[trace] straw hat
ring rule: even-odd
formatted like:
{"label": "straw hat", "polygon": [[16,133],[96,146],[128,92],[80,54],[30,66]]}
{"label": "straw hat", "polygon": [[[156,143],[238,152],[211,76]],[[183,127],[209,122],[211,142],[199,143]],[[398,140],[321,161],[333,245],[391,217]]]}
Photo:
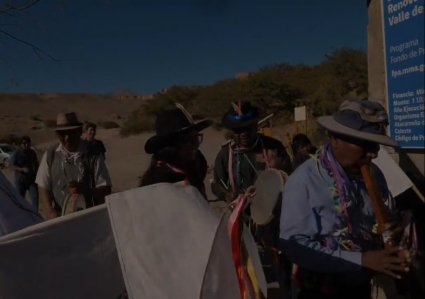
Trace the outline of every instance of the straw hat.
{"label": "straw hat", "polygon": [[70,130],[79,128],[83,127],[81,121],[80,123],[75,113],[73,112],[69,112],[71,113],[60,113],[57,115],[56,126],[54,129],[56,131],[66,130]]}

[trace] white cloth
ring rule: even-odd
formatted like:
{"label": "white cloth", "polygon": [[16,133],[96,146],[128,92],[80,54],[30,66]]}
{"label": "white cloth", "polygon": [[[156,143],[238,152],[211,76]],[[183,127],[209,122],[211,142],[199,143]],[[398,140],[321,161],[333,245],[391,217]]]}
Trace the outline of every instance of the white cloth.
{"label": "white cloth", "polygon": [[125,289],[114,240],[105,204],[99,206],[40,223],[0,238],[0,298],[15,299],[21,299],[25,298],[40,299],[108,298],[116,299]]}
{"label": "white cloth", "polygon": [[239,298],[240,294],[234,265],[231,254],[230,240],[227,231],[227,219],[218,217],[208,205],[195,187],[178,184],[161,183],[109,195],[106,200],[122,269],[128,292],[130,298],[181,298],[190,299],[194,298],[213,299]]}
{"label": "white cloth", "polygon": [[381,170],[386,180],[389,189],[393,197],[397,196],[413,186],[413,183],[400,167],[382,146],[379,151],[377,156],[373,161]]}
{"label": "white cloth", "polygon": [[[38,186],[42,187],[47,190],[52,190],[52,181],[50,177],[50,173],[47,161],[47,152],[45,152],[41,160],[35,181]],[[108,171],[103,156],[98,156],[100,157],[96,160],[95,169],[95,183],[96,187],[107,186],[111,186],[111,181],[110,176]],[[63,159],[63,153],[61,150],[62,145],[60,144],[55,151],[55,155],[60,155]],[[75,159],[74,164],[77,164],[81,159],[80,155],[76,154],[73,159]]]}

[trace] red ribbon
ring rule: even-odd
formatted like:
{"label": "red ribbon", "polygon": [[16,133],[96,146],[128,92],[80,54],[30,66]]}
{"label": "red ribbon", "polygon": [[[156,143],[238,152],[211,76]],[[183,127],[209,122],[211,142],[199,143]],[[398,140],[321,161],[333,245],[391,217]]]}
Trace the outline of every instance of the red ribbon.
{"label": "red ribbon", "polygon": [[241,299],[245,299],[248,298],[248,288],[251,294],[251,298],[256,298],[252,286],[245,266],[242,260],[242,251],[241,249],[242,245],[241,240],[242,236],[241,231],[241,216],[243,212],[247,202],[248,196],[244,194],[240,194],[234,202],[236,204],[230,216],[228,226],[228,232],[230,236],[232,253],[241,295]]}

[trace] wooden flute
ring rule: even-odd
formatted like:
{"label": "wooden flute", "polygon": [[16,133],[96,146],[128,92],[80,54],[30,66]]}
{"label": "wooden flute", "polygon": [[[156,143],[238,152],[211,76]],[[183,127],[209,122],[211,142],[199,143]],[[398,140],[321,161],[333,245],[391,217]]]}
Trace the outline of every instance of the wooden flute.
{"label": "wooden flute", "polygon": [[392,234],[389,229],[390,225],[387,211],[381,198],[377,184],[371,172],[370,164],[364,162],[360,168],[362,176],[364,180],[366,187],[368,195],[370,199],[377,223],[377,229],[378,233],[382,236],[385,248],[389,248],[392,247]]}

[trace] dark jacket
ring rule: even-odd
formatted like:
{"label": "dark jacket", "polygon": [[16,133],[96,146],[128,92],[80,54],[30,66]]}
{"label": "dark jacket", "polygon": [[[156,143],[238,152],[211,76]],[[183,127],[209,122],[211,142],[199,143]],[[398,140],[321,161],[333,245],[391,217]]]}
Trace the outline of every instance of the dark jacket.
{"label": "dark jacket", "polygon": [[37,156],[33,149],[25,150],[21,149],[16,150],[11,159],[11,165],[19,167],[25,167],[29,169],[28,173],[21,172],[19,171],[15,171],[15,181],[19,181],[28,184],[34,183],[38,168],[39,164]]}
{"label": "dark jacket", "polygon": [[229,171],[229,151],[232,151],[232,167],[235,189],[233,193],[233,198],[245,191],[249,186],[253,185],[257,177],[259,171],[266,169],[266,164],[262,161],[263,151],[266,150],[274,150],[279,158],[282,160],[282,169],[289,174],[292,168],[290,158],[281,142],[274,138],[258,134],[259,138],[257,143],[251,150],[242,152],[237,150],[232,142],[225,144],[219,152],[215,160],[214,169],[214,180],[211,186],[213,193],[221,200],[225,200],[227,192],[232,192]]}
{"label": "dark jacket", "polygon": [[105,158],[106,149],[102,141],[97,139],[94,139],[89,141],[85,139],[81,139],[80,146],[80,147],[83,151],[91,154],[92,155],[101,155]]}
{"label": "dark jacket", "polygon": [[[197,188],[202,195],[207,198],[205,189],[204,180],[206,176],[208,167],[207,162],[202,152],[198,150],[196,160],[186,164],[187,165],[174,165],[172,166],[177,167],[185,173],[180,173],[175,171],[171,168],[165,163],[158,163],[157,159],[153,158],[149,167],[144,174],[140,182],[140,186],[144,186],[158,183],[165,182],[173,183],[181,181],[186,180],[193,186]],[[173,164],[172,161],[168,163]]]}

